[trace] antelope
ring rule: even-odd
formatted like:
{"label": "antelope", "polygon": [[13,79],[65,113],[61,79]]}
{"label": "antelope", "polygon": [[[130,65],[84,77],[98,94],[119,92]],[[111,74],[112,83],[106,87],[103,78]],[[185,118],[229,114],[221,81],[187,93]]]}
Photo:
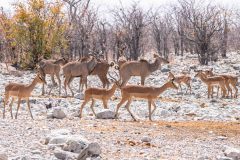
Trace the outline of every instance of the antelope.
{"label": "antelope", "polygon": [[[118,103],[115,116],[116,115],[117,117],[119,109],[123,103],[124,104],[127,100],[126,108],[127,110],[130,114],[132,118],[136,121],[136,119],[133,115],[129,108],[133,98],[140,98],[147,99],[148,101],[149,116],[149,120],[152,121],[152,119],[151,117],[154,112],[156,109],[156,105],[154,102],[158,97],[158,96],[169,88],[178,89],[178,88],[174,82],[174,79],[173,79],[169,81],[162,86],[160,87],[153,87],[133,85],[123,86],[120,88],[122,97],[120,102]],[[153,110],[151,110],[151,105],[155,106],[154,107]]]}
{"label": "antelope", "polygon": [[[61,93],[61,85],[60,72],[61,66],[65,65],[67,62],[67,60],[63,58],[56,60],[42,60],[39,62],[39,66],[38,68],[39,72],[44,79],[45,79],[46,74],[50,74],[51,75],[51,79],[54,87],[55,86],[57,85],[57,84],[54,79],[54,74],[57,78],[59,87],[59,96]],[[45,92],[44,90],[45,84],[43,84],[42,89],[42,94],[43,96]],[[51,88],[48,94],[51,94],[52,88]]]}
{"label": "antelope", "polygon": [[[96,114],[93,107],[94,107],[95,101],[97,99],[102,101],[103,103],[104,108],[107,109],[108,107],[107,105],[110,98],[114,95],[115,91],[118,88],[119,84],[116,80],[110,89],[100,88],[89,88],[85,90],[84,102],[82,104],[80,110],[80,119],[82,116],[82,111],[85,105],[91,100],[92,102],[90,107],[94,115],[96,116]],[[111,77],[113,77],[110,74],[108,75]]]}
{"label": "antelope", "polygon": [[132,76],[140,76],[141,78],[141,85],[144,85],[145,79],[147,77],[153,72],[159,69],[160,66],[161,68],[161,62],[166,63],[170,63],[165,59],[164,58],[157,56],[159,55],[154,54],[155,62],[153,63],[149,63],[149,62],[145,60],[135,61],[129,61],[124,63],[121,67],[119,71],[122,82],[122,86],[125,86],[128,81],[131,77]]}
{"label": "antelope", "polygon": [[[216,76],[223,76],[221,77],[225,78],[226,82],[225,80],[226,84],[226,87],[228,91],[227,96],[229,96],[229,91],[231,95],[231,99],[232,97],[232,90],[230,86],[231,83],[231,85],[234,89],[235,90],[234,97],[235,98],[237,98],[238,88],[237,89],[238,78],[237,76],[229,75],[225,75],[221,74]],[[213,67],[212,69],[206,70],[204,72],[207,76],[211,76],[210,77],[215,76],[215,74],[213,74]],[[218,92],[219,90],[219,86],[217,91]]]}
{"label": "antelope", "polygon": [[31,118],[33,119],[32,113],[31,110],[29,101],[29,97],[30,97],[33,90],[38,83],[46,83],[44,77],[43,79],[39,73],[38,73],[34,79],[31,84],[27,85],[16,83],[10,83],[6,85],[5,90],[4,108],[3,111],[3,118],[5,118],[5,108],[7,104],[10,97],[12,97],[12,100],[9,106],[10,106],[11,118],[13,118],[12,110],[12,106],[14,101],[17,96],[18,99],[18,104],[16,113],[15,118],[16,120],[17,118],[18,113],[20,106],[20,104],[22,99],[26,99],[27,100],[27,104]]}
{"label": "antelope", "polygon": [[208,77],[202,72],[204,71],[199,70],[201,71],[197,71],[197,75],[196,73],[195,77],[198,77],[207,85],[208,89],[208,98],[210,98],[210,94],[213,99],[213,86],[215,85],[220,86],[221,89],[223,93],[222,98],[224,98],[226,94],[225,82],[225,78],[221,77],[223,76],[218,76]]}
{"label": "antelope", "polygon": [[64,84],[65,93],[67,96],[67,85],[70,90],[72,94],[72,96],[74,96],[74,92],[72,90],[70,86],[70,84],[74,77],[81,77],[84,84],[82,87],[82,90],[85,84],[87,89],[87,76],[90,75],[97,63],[95,57],[92,57],[91,60],[90,60],[86,62],[82,62],[82,63],[77,61],[71,62],[68,63],[64,65],[62,69],[63,69],[63,73],[65,77]]}
{"label": "antelope", "polygon": [[186,94],[189,89],[190,91],[190,95],[191,93],[191,77],[186,75],[177,76],[173,76],[175,75],[171,72],[169,72],[168,78],[170,79],[174,79],[174,80],[179,86],[181,90],[182,93],[182,90],[181,83],[183,83],[187,85],[187,87]]}
{"label": "antelope", "polygon": [[[108,63],[106,60],[103,60],[97,59],[97,63],[93,70],[91,71],[90,75],[94,75],[98,76],[101,82],[102,82],[103,88],[107,87],[108,89],[110,83],[107,77],[107,75],[109,68],[110,67],[114,66],[114,63],[113,62],[109,64]],[[81,62],[85,62],[89,59],[86,58],[84,58],[79,61]],[[82,78],[81,78],[79,86],[79,92],[81,87],[80,83],[81,84],[83,84]]]}
{"label": "antelope", "polygon": [[118,65],[120,69],[123,65],[123,64],[127,62],[127,60],[123,59],[119,59],[118,61]]}

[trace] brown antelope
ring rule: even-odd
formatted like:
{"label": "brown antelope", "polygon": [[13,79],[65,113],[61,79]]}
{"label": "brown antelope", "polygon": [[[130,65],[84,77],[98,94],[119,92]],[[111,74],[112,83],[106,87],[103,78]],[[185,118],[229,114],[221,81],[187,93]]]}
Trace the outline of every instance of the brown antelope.
{"label": "brown antelope", "polygon": [[122,66],[119,71],[122,82],[122,86],[125,86],[128,81],[131,77],[132,76],[140,76],[141,78],[141,85],[144,85],[145,79],[147,77],[153,72],[157,70],[161,67],[161,63],[170,63],[165,59],[164,58],[157,56],[159,55],[154,54],[155,62],[153,63],[149,63],[149,62],[145,60],[135,61],[131,61],[125,62]]}
{"label": "brown antelope", "polygon": [[[110,83],[107,77],[107,75],[109,68],[110,67],[114,66],[114,63],[113,62],[109,64],[108,63],[106,60],[97,59],[97,63],[93,70],[91,71],[90,75],[94,75],[98,76],[101,82],[102,82],[103,88],[107,87],[108,89]],[[81,78],[79,86],[79,90],[80,92],[81,85],[83,85],[83,83],[82,78]],[[81,59],[80,62],[85,62],[89,59],[85,58],[83,59]]]}
{"label": "brown antelope", "polygon": [[[148,101],[149,116],[149,120],[152,121],[152,119],[151,117],[154,112],[156,109],[156,105],[154,102],[158,97],[159,95],[169,88],[178,89],[178,88],[174,82],[174,79],[173,79],[169,81],[162,86],[160,87],[151,87],[134,85],[130,85],[121,87],[121,93],[122,97],[121,100],[117,106],[116,113],[116,117],[118,114],[119,108],[120,108],[122,104],[124,104],[127,100],[126,108],[127,110],[130,114],[132,118],[136,121],[136,119],[133,115],[129,108],[133,98],[140,98],[147,99]],[[151,105],[155,106],[154,107],[153,110],[151,110]]]}
{"label": "brown antelope", "polygon": [[[56,60],[45,60],[45,59],[40,61],[39,64],[39,69],[38,67],[39,72],[45,81],[45,78],[46,74],[50,74],[51,76],[51,78],[53,85],[52,87],[57,85],[57,84],[54,79],[54,75],[56,76],[58,80],[59,90],[59,96],[61,93],[61,85],[60,72],[61,66],[65,65],[67,62],[67,60],[63,58]],[[42,95],[44,95],[44,88],[45,84],[43,84],[42,89]],[[52,88],[51,88],[48,94],[50,94],[52,90]]]}
{"label": "brown antelope", "polygon": [[119,59],[118,61],[118,65],[120,69],[123,65],[123,64],[127,62],[127,60],[125,59]]}
{"label": "brown antelope", "polygon": [[[107,109],[108,107],[107,105],[110,98],[114,95],[115,91],[119,85],[119,82],[117,81],[115,81],[112,87],[113,88],[108,89],[102,88],[89,88],[85,90],[85,94],[84,101],[81,106],[80,111],[80,119],[82,116],[82,111],[84,107],[90,100],[92,101],[91,105],[90,109],[91,108],[94,115],[96,116],[96,114],[93,107],[94,107],[95,101],[97,99],[102,101],[103,103],[104,108]],[[108,75],[111,77],[113,77],[110,74]]]}
{"label": "brown antelope", "polygon": [[199,70],[201,71],[197,71],[197,75],[196,73],[195,77],[198,77],[207,85],[208,89],[208,98],[210,98],[210,95],[213,99],[213,86],[215,85],[220,86],[221,89],[223,93],[222,97],[224,98],[226,95],[225,80],[223,77],[219,76],[208,77],[202,72],[204,71]]}
{"label": "brown antelope", "polygon": [[186,75],[177,76],[173,76],[175,75],[171,72],[169,72],[168,78],[170,79],[174,79],[174,80],[179,86],[181,90],[182,93],[182,90],[181,83],[183,83],[187,85],[187,87],[186,94],[189,89],[190,91],[190,95],[191,93],[191,77]]}
{"label": "brown antelope", "polygon": [[35,78],[34,79],[31,84],[27,85],[16,83],[9,83],[7,86],[6,84],[5,91],[4,107],[3,114],[3,118],[5,118],[5,110],[6,104],[7,104],[10,97],[12,97],[12,100],[9,106],[10,106],[11,117],[13,118],[12,111],[12,106],[14,101],[17,96],[18,99],[18,104],[16,113],[15,118],[16,119],[17,119],[17,115],[20,107],[20,104],[22,99],[26,99],[27,100],[27,104],[32,120],[33,118],[31,110],[29,100],[29,96],[30,98],[31,94],[37,83],[46,83],[44,79],[39,75],[41,74],[37,74]]}
{"label": "brown antelope", "polygon": [[65,77],[64,84],[65,93],[67,96],[67,85],[70,90],[72,94],[72,96],[74,96],[74,92],[72,90],[70,86],[70,84],[74,77],[81,77],[84,84],[82,87],[82,90],[85,84],[87,89],[87,76],[90,75],[90,74],[94,68],[96,66],[97,62],[94,56],[93,58],[92,56],[91,60],[90,60],[86,62],[77,62],[79,61],[70,62],[63,66],[63,73]]}
{"label": "brown antelope", "polygon": [[[227,95],[228,97],[230,92],[231,95],[231,99],[232,97],[232,90],[230,86],[231,83],[231,85],[234,89],[235,91],[234,98],[237,98],[238,90],[237,85],[238,81],[238,77],[237,76],[229,75],[221,74],[219,75],[213,74],[213,67],[212,69],[206,70],[204,72],[206,75],[211,77],[214,76],[223,76],[221,77],[225,78],[226,82],[225,80],[226,84],[225,84],[228,91]],[[218,92],[219,90],[219,86],[217,91]]]}

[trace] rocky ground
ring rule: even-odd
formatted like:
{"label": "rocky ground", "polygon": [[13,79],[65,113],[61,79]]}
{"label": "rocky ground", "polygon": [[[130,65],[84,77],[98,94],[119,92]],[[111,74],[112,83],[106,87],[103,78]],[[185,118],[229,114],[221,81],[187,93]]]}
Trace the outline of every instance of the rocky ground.
{"label": "rocky ground", "polygon": [[[80,144],[84,143],[86,147],[93,142],[97,142],[101,149],[101,154],[95,145],[94,152],[88,148],[90,156],[94,159],[175,159],[188,160],[197,159],[201,160],[214,159],[224,159],[224,155],[233,159],[240,159],[240,114],[240,99],[223,99],[219,98],[207,99],[207,88],[200,80],[194,77],[194,69],[214,68],[214,72],[240,75],[240,54],[236,53],[229,53],[229,57],[213,63],[208,67],[201,66],[197,65],[197,57],[190,55],[183,57],[170,57],[171,64],[163,66],[161,70],[155,72],[146,79],[146,85],[151,85],[160,86],[166,82],[169,69],[176,74],[180,74],[180,71],[189,71],[192,78],[192,94],[177,93],[177,90],[168,90],[161,95],[156,103],[158,108],[152,117],[154,121],[149,123],[147,104],[146,100],[136,100],[132,102],[131,109],[134,114],[138,118],[139,122],[133,122],[123,105],[120,111],[119,119],[115,120],[111,119],[106,120],[96,119],[93,115],[88,105],[84,108],[82,120],[76,117],[79,108],[82,102],[82,93],[77,93],[79,80],[77,78],[73,81],[72,85],[76,94],[75,98],[67,98],[59,97],[57,87],[53,90],[52,95],[41,96],[41,85],[36,87],[31,98],[31,104],[34,120],[31,120],[24,101],[17,120],[12,120],[7,109],[7,119],[0,119],[0,158],[6,156],[10,159],[57,159],[57,157],[63,159],[75,159],[84,148],[78,149]],[[0,69],[0,89],[1,113],[3,104],[4,86],[9,82],[30,83],[35,75],[32,71],[17,72],[13,70],[10,66],[11,74],[5,72],[3,63]],[[120,93],[118,90],[108,105],[111,111],[115,111],[117,103],[120,101]],[[52,132],[61,132],[63,128],[66,133],[56,140],[52,137],[52,141],[46,144],[46,139],[50,136]],[[92,86],[101,86],[100,80],[93,76],[89,76],[88,83]],[[96,112],[103,112],[103,107],[101,103],[97,101],[95,108]],[[77,145],[69,142],[71,137],[82,136],[86,139],[75,138]],[[130,80],[130,83],[135,84],[140,83],[140,78],[135,77]],[[51,103],[52,109],[47,110],[46,107]],[[14,114],[16,110],[16,103],[14,103],[13,108]],[[47,84],[51,84],[49,76]],[[52,112],[56,112],[55,119]],[[75,149],[67,150],[72,147]]]}

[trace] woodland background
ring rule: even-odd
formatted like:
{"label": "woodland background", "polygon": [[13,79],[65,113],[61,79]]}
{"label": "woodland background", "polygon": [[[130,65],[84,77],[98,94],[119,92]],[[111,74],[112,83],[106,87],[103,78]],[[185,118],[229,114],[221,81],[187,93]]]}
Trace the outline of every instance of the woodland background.
{"label": "woodland background", "polygon": [[122,56],[130,60],[136,60],[147,53],[154,52],[166,58],[171,54],[178,56],[182,56],[186,53],[197,54],[199,63],[206,66],[211,61],[216,61],[221,57],[226,57],[229,51],[240,51],[240,10],[225,7],[203,0],[180,0],[176,3],[163,6],[157,6],[146,10],[141,7],[138,2],[130,1],[130,7],[119,6],[109,10],[110,18],[102,18],[97,6],[91,6],[92,0],[54,0],[50,1],[42,0],[28,0],[26,1],[19,1],[13,4],[14,12],[8,12],[1,8],[0,15],[0,61],[15,64],[22,68],[34,68],[37,63],[43,58],[47,59],[51,58],[64,57],[73,60],[77,59],[91,53],[108,60],[117,60]]}

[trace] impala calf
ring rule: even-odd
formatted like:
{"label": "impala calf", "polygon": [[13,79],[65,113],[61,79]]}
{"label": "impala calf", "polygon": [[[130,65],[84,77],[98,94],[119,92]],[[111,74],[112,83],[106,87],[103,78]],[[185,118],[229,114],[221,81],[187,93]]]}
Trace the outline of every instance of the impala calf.
{"label": "impala calf", "polygon": [[[232,90],[230,86],[231,83],[231,85],[234,89],[235,90],[234,97],[235,98],[237,98],[238,90],[237,85],[238,81],[238,77],[233,75],[229,75],[221,74],[216,76],[223,76],[221,77],[225,78],[225,82],[226,82],[225,84],[228,91],[227,95],[228,97],[230,92],[231,95],[231,99],[232,97]],[[205,70],[204,73],[208,76],[213,77],[211,76],[215,76],[217,75],[213,73],[213,69],[209,69],[211,70]],[[219,86],[217,91],[218,92],[219,90]]]}
{"label": "impala calf", "polygon": [[223,77],[219,76],[208,77],[202,72],[204,71],[199,70],[201,71],[197,71],[197,75],[196,73],[195,77],[198,77],[207,85],[208,89],[208,98],[210,98],[210,95],[213,99],[213,86],[217,85],[218,86],[220,87],[223,93],[222,97],[224,98],[226,94],[225,81],[225,79]]}
{"label": "impala calf", "polygon": [[93,107],[94,107],[95,101],[97,99],[102,101],[105,109],[107,109],[108,108],[107,103],[108,105],[108,100],[114,95],[115,91],[119,85],[118,83],[120,82],[115,81],[113,85],[110,89],[100,88],[89,88],[85,90],[85,94],[84,101],[81,106],[80,111],[80,119],[82,116],[82,111],[85,105],[91,100],[92,102],[91,107],[89,108],[91,108],[94,115],[96,116],[96,114]]}
{"label": "impala calf", "polygon": [[12,105],[14,101],[15,98],[18,98],[18,104],[16,113],[15,118],[16,119],[17,119],[17,115],[19,110],[21,101],[22,99],[26,99],[27,100],[27,104],[32,120],[33,118],[31,110],[29,101],[29,97],[30,97],[33,90],[37,84],[38,83],[46,83],[44,79],[39,75],[41,74],[37,74],[35,78],[34,79],[31,84],[27,85],[16,83],[9,83],[7,86],[6,84],[5,91],[4,107],[3,112],[3,118],[5,118],[5,109],[7,102],[8,104],[9,97],[12,97],[12,100],[9,106],[10,106],[11,117],[13,118],[12,111]]}
{"label": "impala calf", "polygon": [[186,75],[176,76],[174,76],[172,72],[169,72],[168,78],[170,79],[174,79],[174,80],[179,86],[181,90],[182,93],[182,90],[181,83],[183,83],[187,85],[187,87],[186,94],[189,89],[190,91],[190,95],[191,93],[191,77]]}
{"label": "impala calf", "polygon": [[[174,79],[173,79],[169,81],[162,86],[160,87],[149,87],[145,86],[131,85],[125,86],[121,88],[121,93],[122,97],[121,100],[117,106],[116,113],[116,117],[118,114],[119,108],[120,108],[122,104],[124,104],[127,100],[126,108],[127,110],[130,114],[132,118],[136,121],[136,119],[133,115],[129,108],[133,98],[139,98],[146,99],[148,100],[149,116],[149,120],[152,121],[152,119],[151,117],[154,112],[156,109],[156,105],[154,102],[158,97],[159,95],[169,88],[178,89],[178,88],[174,82]],[[151,105],[155,106],[153,110],[151,110]]]}

